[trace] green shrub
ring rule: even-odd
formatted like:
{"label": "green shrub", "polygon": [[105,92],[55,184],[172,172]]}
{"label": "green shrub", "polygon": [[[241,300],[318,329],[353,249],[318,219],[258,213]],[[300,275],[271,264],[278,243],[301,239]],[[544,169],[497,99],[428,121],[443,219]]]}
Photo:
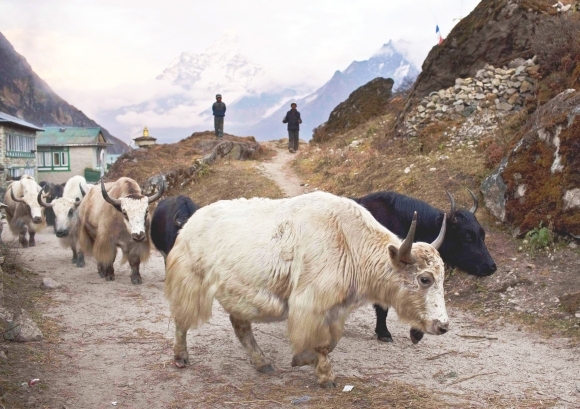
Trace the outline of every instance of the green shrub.
{"label": "green shrub", "polygon": [[530,251],[533,254],[538,251],[545,248],[553,243],[553,236],[551,231],[547,227],[543,227],[541,221],[539,226],[526,233],[525,238],[527,240]]}

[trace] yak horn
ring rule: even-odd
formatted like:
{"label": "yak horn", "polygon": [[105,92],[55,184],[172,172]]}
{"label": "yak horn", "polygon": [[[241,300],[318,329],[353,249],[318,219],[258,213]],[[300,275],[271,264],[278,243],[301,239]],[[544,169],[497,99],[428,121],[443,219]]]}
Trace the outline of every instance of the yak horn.
{"label": "yak horn", "polygon": [[468,191],[471,195],[473,199],[473,205],[471,209],[470,210],[469,209],[470,213],[475,214],[478,208],[478,200],[476,196],[471,190],[467,189]]}
{"label": "yak horn", "polygon": [[437,238],[431,244],[434,248],[438,250],[441,246],[444,240],[446,229],[446,216],[447,215],[443,214],[443,220],[440,232]]}
{"label": "yak horn", "polygon": [[79,188],[82,196],[83,198],[86,194],[87,193],[83,190],[82,185],[83,184],[79,183]]}
{"label": "yak horn", "polygon": [[410,264],[412,263],[411,254],[411,250],[414,239],[417,221],[417,213],[415,210],[413,217],[411,225],[407,236],[401,245],[399,249],[399,257],[401,260]]}
{"label": "yak horn", "polygon": [[38,203],[43,207],[48,208],[52,208],[52,203],[47,203],[43,202],[42,197],[43,190],[39,191],[37,198]]}
{"label": "yak horn", "polygon": [[446,191],[444,192],[447,194],[450,201],[450,211],[448,215],[449,218],[452,218],[454,215],[456,211],[456,205],[453,196],[450,192]]}
{"label": "yak horn", "polygon": [[148,203],[150,203],[154,202],[160,198],[163,194],[164,193],[165,185],[163,178],[163,177],[160,173],[161,183],[161,184],[158,191],[154,196],[148,197]]}
{"label": "yak horn", "polygon": [[174,215],[173,220],[173,222],[175,226],[179,229],[181,229],[182,228],[184,224],[180,223],[177,218],[179,211]]}
{"label": "yak horn", "polygon": [[17,199],[14,195],[12,188],[12,185],[9,189],[10,191],[11,197],[13,201],[18,202],[25,203],[25,201],[21,199]]}
{"label": "yak horn", "polygon": [[121,201],[118,199],[114,199],[109,196],[105,188],[104,182],[102,178],[101,180],[101,189],[103,197],[107,202],[118,208],[120,208],[121,204]]}

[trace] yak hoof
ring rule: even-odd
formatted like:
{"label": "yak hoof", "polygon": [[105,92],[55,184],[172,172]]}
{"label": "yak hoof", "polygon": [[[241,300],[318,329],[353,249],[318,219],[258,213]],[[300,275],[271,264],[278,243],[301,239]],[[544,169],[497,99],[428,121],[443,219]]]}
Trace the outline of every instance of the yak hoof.
{"label": "yak hoof", "polygon": [[115,281],[115,276],[113,275],[109,275],[105,277],[106,281]]}
{"label": "yak hoof", "polygon": [[142,284],[142,278],[139,276],[133,276],[135,277],[131,277],[131,283],[135,285]]}
{"label": "yak hoof", "polygon": [[104,272],[99,270],[98,273],[101,278],[105,278],[106,276]]}
{"label": "yak hoof", "polygon": [[267,364],[257,368],[257,371],[264,374],[271,373],[275,371],[272,365],[271,364]]}
{"label": "yak hoof", "polygon": [[418,344],[416,343],[420,342],[424,335],[424,333],[418,330],[412,329],[410,331],[410,337],[413,344]]}
{"label": "yak hoof", "polygon": [[380,342],[391,343],[395,342],[394,341],[393,339],[390,335],[388,336],[384,336],[378,335],[377,338]]}
{"label": "yak hoof", "polygon": [[185,366],[189,364],[189,361],[186,359],[177,359],[174,361],[174,365],[178,368],[182,369],[186,367]]}
{"label": "yak hoof", "polygon": [[29,247],[29,243],[27,241],[25,242],[21,242],[21,244],[23,248],[27,248]]}
{"label": "yak hoof", "polygon": [[327,381],[325,382],[320,384],[321,387],[326,389],[330,389],[338,387],[337,386],[336,382],[332,381]]}
{"label": "yak hoof", "polygon": [[83,261],[79,262],[77,262],[76,265],[76,267],[80,268],[85,267],[85,262]]}

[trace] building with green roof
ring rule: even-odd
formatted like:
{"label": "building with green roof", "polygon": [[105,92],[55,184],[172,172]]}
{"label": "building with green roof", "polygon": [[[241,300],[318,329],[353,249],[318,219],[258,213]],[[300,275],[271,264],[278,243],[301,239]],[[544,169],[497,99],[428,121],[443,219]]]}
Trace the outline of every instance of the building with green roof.
{"label": "building with green roof", "polygon": [[107,145],[112,147],[112,143],[107,142],[100,127],[64,127],[44,127],[45,132],[38,135],[37,144],[38,175],[41,180],[54,183],[65,183],[71,176],[82,175],[90,182],[96,182],[104,173],[106,165],[105,161]]}
{"label": "building with green roof", "polygon": [[35,125],[13,116],[0,112],[0,171],[2,174],[0,178],[0,187],[5,188],[10,181],[23,175],[28,175],[37,178],[36,164],[37,132],[43,131],[43,129]]}

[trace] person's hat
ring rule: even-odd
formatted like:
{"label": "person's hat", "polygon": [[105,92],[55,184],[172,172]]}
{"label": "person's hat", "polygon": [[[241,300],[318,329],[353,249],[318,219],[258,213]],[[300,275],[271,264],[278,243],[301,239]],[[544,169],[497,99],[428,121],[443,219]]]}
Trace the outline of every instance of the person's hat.
{"label": "person's hat", "polygon": [[294,102],[293,102],[290,104],[292,108],[292,106],[296,106],[298,105]]}
{"label": "person's hat", "polygon": [[217,94],[216,97],[216,98],[220,98],[223,96],[221,94]]}

